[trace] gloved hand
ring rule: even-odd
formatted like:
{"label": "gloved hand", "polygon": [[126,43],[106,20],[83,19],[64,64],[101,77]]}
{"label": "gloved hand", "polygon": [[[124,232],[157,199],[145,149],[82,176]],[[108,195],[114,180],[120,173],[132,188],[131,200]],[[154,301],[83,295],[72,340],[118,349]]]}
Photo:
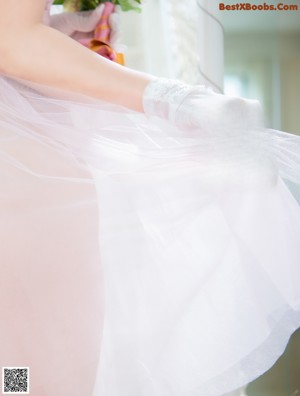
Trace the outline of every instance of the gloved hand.
{"label": "gloved hand", "polygon": [[262,110],[258,101],[245,99],[238,97],[232,97],[216,93],[211,89],[201,85],[192,86],[177,80],[157,78],[149,82],[144,91],[143,98],[143,105],[145,114],[149,117],[156,116],[168,120],[180,128],[187,128],[192,132],[193,130],[204,131],[204,134],[213,134],[222,133],[225,129],[232,132],[243,129],[255,129],[263,126]]}
{"label": "gloved hand", "polygon": [[96,9],[92,11],[76,12],[65,12],[60,14],[52,15],[50,19],[50,26],[58,30],[67,35],[72,37],[75,33],[87,33],[92,32],[95,28],[102,14],[104,8],[104,4],[100,4]]}
{"label": "gloved hand", "polygon": [[[59,14],[53,15],[50,18],[50,26],[75,39],[75,40],[79,40],[85,38],[93,38],[93,34],[96,27],[102,15],[104,9],[104,5],[102,2],[96,9],[92,11],[74,12],[67,12]],[[116,11],[110,15],[109,20],[109,24],[111,28],[111,39],[109,45],[113,46],[118,37],[119,33],[118,25],[118,12]]]}

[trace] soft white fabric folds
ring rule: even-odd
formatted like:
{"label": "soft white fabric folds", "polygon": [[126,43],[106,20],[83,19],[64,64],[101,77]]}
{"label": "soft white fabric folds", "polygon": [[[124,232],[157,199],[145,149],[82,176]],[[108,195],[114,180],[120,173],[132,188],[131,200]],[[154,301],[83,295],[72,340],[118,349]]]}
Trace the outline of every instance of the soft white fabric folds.
{"label": "soft white fabric folds", "polygon": [[267,370],[282,353],[292,332],[300,326],[300,207],[296,199],[300,182],[300,137],[264,128],[251,129],[246,118],[243,127],[219,113],[218,129],[207,123],[199,133],[181,130],[162,120],[149,120],[145,116],[111,104],[41,87],[34,87],[2,76],[0,80],[0,173],[1,177],[0,210],[1,215],[0,288],[0,366],[31,366],[31,396],[219,396],[247,383]]}

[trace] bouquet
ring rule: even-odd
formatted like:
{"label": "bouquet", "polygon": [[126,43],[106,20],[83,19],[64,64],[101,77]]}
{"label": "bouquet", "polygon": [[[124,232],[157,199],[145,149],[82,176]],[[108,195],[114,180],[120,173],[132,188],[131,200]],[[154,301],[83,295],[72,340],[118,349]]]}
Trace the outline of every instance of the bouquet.
{"label": "bouquet", "polygon": [[[75,12],[78,11],[85,11],[92,10],[102,3],[106,3],[108,0],[55,0],[53,4],[63,4],[66,10]],[[138,12],[142,11],[140,7],[142,0],[109,0],[112,4],[120,6],[122,11],[129,11],[133,10]]]}
{"label": "bouquet", "polygon": [[[87,34],[82,32],[87,32],[80,19],[78,19],[79,23],[79,27],[75,30],[71,36],[82,44],[100,55],[118,63],[124,65],[124,54],[115,51],[112,44],[117,36],[118,35],[117,8],[123,11],[128,11],[132,10],[140,12],[142,0],[55,0],[53,4],[59,4],[64,6],[65,11],[68,11],[61,17],[63,20],[63,25],[66,25],[68,21],[64,21],[65,19],[69,20],[71,26],[75,27],[77,19],[77,14],[82,12],[89,11],[92,13],[97,12],[98,9],[101,9],[101,16],[91,32]],[[88,14],[86,18],[93,18],[93,14]],[[89,26],[89,19],[87,19],[87,25]]]}

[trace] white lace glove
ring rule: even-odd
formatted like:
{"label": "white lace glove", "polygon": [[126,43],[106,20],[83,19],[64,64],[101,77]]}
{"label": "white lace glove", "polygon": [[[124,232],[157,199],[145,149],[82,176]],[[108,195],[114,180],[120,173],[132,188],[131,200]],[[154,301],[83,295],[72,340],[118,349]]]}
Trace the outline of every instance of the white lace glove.
{"label": "white lace glove", "polygon": [[176,80],[158,78],[153,80],[146,86],[143,97],[143,105],[145,114],[149,117],[159,117],[168,120],[180,128],[187,128],[191,131],[196,130],[206,133],[222,133],[225,129],[231,131],[241,129],[258,128],[263,125],[262,111],[258,101],[222,95],[214,92],[209,88],[200,85],[192,86]]}
{"label": "white lace glove", "polygon": [[65,12],[60,14],[52,15],[50,19],[50,26],[56,29],[69,36],[73,35],[77,32],[84,33],[88,33],[94,30],[103,12],[104,4],[102,4],[90,13],[90,11],[76,12]]}
{"label": "white lace glove", "polygon": [[[60,14],[52,15],[50,18],[50,26],[73,38],[77,40],[90,37],[92,38],[93,32],[98,24],[103,12],[104,8],[104,4],[102,3],[96,8],[92,11],[74,12],[65,12]],[[119,20],[118,9],[116,12],[112,13],[109,18],[109,24],[111,29],[110,40],[109,44],[113,47],[119,36]]]}

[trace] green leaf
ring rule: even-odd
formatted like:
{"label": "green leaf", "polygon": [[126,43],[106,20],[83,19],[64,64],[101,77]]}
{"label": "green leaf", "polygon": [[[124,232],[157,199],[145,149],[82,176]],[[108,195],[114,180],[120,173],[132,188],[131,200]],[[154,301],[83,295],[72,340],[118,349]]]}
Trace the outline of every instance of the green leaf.
{"label": "green leaf", "polygon": [[141,8],[137,6],[134,5],[134,3],[142,4],[140,0],[118,0],[118,4],[120,5],[122,10],[124,11],[128,11],[133,10],[139,12],[141,12]]}
{"label": "green leaf", "polygon": [[58,5],[64,4],[65,6],[72,4],[71,10],[78,10],[83,11],[95,9],[99,4],[104,3],[107,1],[111,1],[113,3],[117,5],[120,5],[122,11],[132,11],[141,12],[141,8],[140,5],[142,4],[142,0],[55,0],[53,4]]}
{"label": "green leaf", "polygon": [[94,0],[81,0],[81,3],[80,10],[83,11],[95,9],[102,1]]}

